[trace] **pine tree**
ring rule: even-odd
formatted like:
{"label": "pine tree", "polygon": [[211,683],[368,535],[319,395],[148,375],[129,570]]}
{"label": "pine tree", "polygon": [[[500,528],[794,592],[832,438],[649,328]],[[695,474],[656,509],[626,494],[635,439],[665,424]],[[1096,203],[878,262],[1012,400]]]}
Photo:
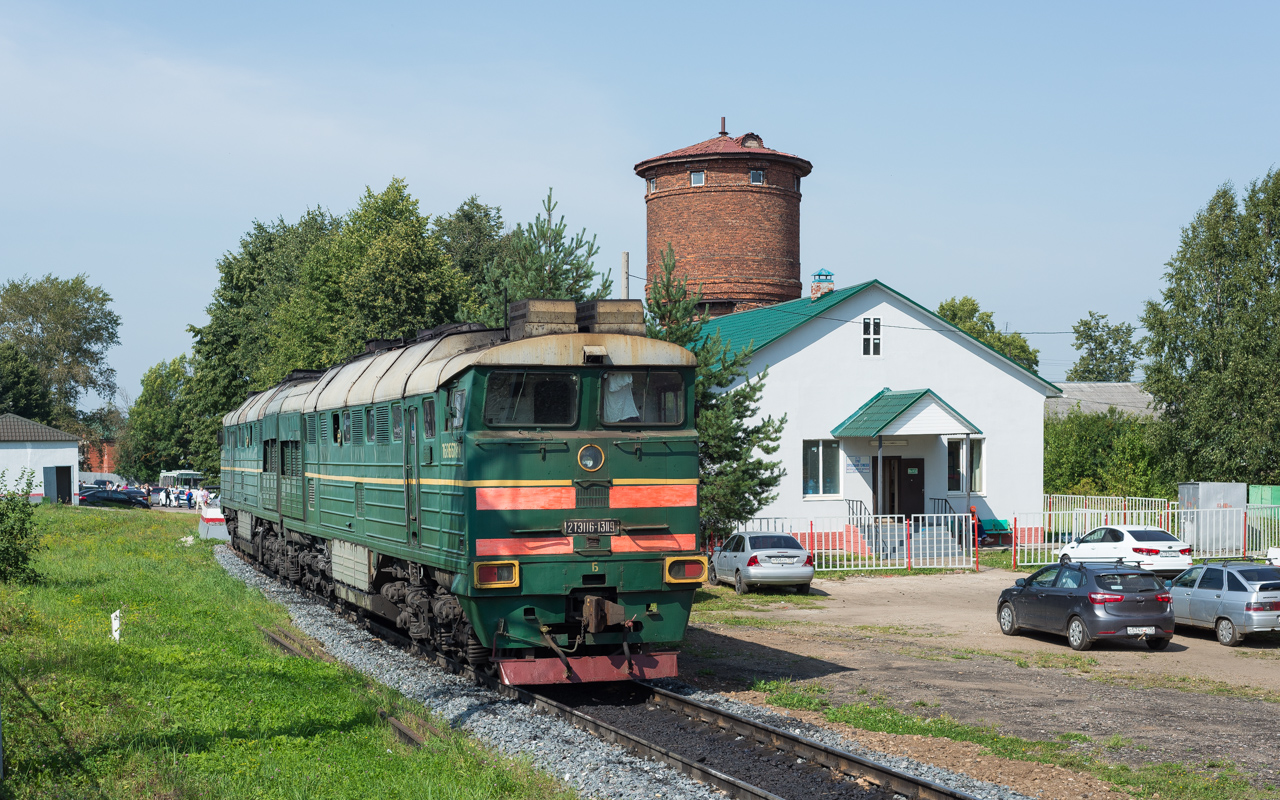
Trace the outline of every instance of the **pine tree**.
{"label": "pine tree", "polygon": [[647,331],[649,336],[687,347],[698,357],[695,387],[695,423],[699,437],[700,492],[699,500],[702,534],[725,536],[737,524],[747,521],[776,498],[776,489],[784,473],[780,460],[765,460],[778,451],[786,417],[758,419],[759,403],[768,369],[753,378],[747,377],[752,355],[750,347],[736,352],[717,333],[704,337],[703,327],[710,318],[698,309],[702,294],[688,292],[687,278],[675,278],[675,255],[670,245],[664,255],[662,274],[650,287],[647,308]]}
{"label": "pine tree", "polygon": [[[502,327],[507,309],[504,304],[530,298],[569,299],[577,302],[607,298],[612,292],[612,282],[609,271],[602,276],[594,269],[593,259],[599,252],[594,235],[587,241],[585,229],[569,239],[564,217],[553,223],[553,216],[556,206],[550,189],[541,213],[529,225],[519,225],[507,238],[503,254],[484,267],[480,299],[486,306],[477,318],[491,327]],[[593,292],[589,287],[599,278],[599,285]]]}

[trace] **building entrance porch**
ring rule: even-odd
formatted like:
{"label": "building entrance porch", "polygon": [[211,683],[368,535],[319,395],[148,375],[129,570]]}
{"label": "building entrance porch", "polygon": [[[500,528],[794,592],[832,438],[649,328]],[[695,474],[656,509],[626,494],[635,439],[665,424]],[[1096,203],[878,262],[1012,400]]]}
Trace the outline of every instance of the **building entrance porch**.
{"label": "building entrance porch", "polygon": [[[925,513],[925,459],[896,456],[884,456],[883,505],[881,509],[877,491],[872,498],[872,510],[875,515],[896,515],[911,516]],[[880,487],[879,459],[872,459],[871,482],[872,487]]]}

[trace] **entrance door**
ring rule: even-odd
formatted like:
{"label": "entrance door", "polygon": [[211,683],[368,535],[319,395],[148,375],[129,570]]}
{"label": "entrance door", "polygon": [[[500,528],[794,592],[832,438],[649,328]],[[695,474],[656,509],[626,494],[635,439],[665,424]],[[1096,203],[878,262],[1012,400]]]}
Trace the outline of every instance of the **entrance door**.
{"label": "entrance door", "polygon": [[404,495],[405,507],[405,520],[408,542],[412,545],[417,545],[419,532],[420,500],[419,484],[420,472],[418,455],[419,437],[416,406],[408,405],[405,408],[403,457],[405,489]]}
{"label": "entrance door", "polygon": [[71,466],[60,466],[56,468],[56,498],[58,503],[69,504],[72,502],[71,472]]}
{"label": "entrance door", "polygon": [[872,456],[872,483],[873,513],[879,515],[893,515],[902,513],[899,509],[900,504],[899,496],[902,456],[887,456],[883,458],[885,473],[883,490],[884,508],[879,507],[880,488],[879,481],[879,458]]}
{"label": "entrance door", "polygon": [[909,516],[925,513],[925,507],[924,458],[904,458],[900,463],[898,502],[899,502],[897,513]]}

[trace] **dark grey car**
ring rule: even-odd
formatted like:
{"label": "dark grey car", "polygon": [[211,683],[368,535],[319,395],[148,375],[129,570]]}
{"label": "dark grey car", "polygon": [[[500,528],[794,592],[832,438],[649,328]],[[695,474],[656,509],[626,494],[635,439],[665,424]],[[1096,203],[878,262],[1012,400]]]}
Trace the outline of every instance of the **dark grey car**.
{"label": "dark grey car", "polygon": [[1226,646],[1239,646],[1246,634],[1264,631],[1280,631],[1280,567],[1249,561],[1228,561],[1196,565],[1177,576],[1170,584],[1175,619],[1179,624],[1213,629],[1220,643]]}
{"label": "dark grey car", "polygon": [[1003,634],[1014,635],[1024,628],[1066,635],[1073,650],[1088,650],[1097,639],[1143,639],[1151,650],[1164,650],[1174,633],[1174,618],[1170,595],[1159,578],[1144,570],[1110,564],[1073,562],[1045,567],[1002,592],[997,602],[997,617]]}

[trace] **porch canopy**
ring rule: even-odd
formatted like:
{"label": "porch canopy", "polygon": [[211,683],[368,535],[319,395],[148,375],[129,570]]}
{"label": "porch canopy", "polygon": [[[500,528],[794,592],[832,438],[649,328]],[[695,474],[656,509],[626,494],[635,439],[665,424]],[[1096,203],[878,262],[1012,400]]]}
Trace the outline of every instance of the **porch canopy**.
{"label": "porch canopy", "polygon": [[874,438],[887,435],[981,435],[981,431],[930,389],[895,391],[885,388],[870,399],[849,417],[834,428],[831,433],[835,437],[861,437]]}
{"label": "porch canopy", "polygon": [[[876,514],[884,507],[884,483],[885,477],[883,447],[884,436],[947,436],[964,435],[967,441],[971,435],[982,435],[980,430],[930,389],[893,391],[886,387],[875,395],[850,416],[831,431],[832,437],[863,437],[875,440],[877,447],[877,484],[875,488]],[[972,499],[966,497],[966,509]]]}

